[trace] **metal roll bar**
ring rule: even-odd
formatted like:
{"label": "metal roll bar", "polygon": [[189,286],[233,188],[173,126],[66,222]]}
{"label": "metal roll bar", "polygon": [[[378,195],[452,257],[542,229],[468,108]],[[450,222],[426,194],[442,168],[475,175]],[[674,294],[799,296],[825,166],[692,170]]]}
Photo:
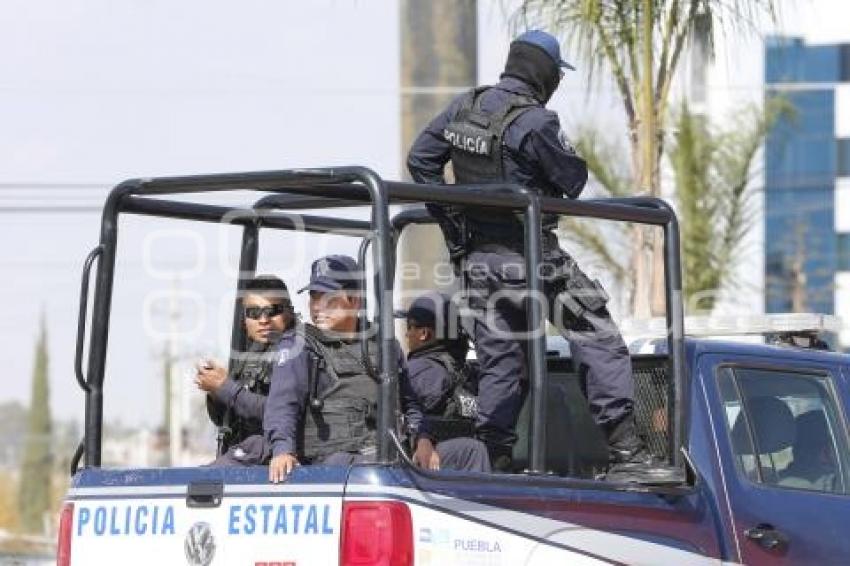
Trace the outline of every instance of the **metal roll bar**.
{"label": "metal roll bar", "polygon": [[[671,439],[671,457],[676,465],[683,463],[680,450],[686,439],[686,393],[678,227],[673,211],[662,201],[655,199],[614,199],[602,201],[576,201],[539,197],[523,188],[510,185],[460,186],[431,186],[402,182],[385,182],[372,171],[362,167],[341,167],[127,180],[113,188],[103,208],[100,239],[101,256],[97,266],[87,378],[85,434],[83,449],[86,467],[100,467],[101,453],[104,373],[112,295],[119,213],[127,213],[212,222],[226,222],[244,226],[240,262],[240,281],[256,269],[257,231],[262,228],[342,234],[367,238],[371,241],[375,275],[374,295],[377,305],[391,305],[377,310],[379,365],[378,459],[382,462],[394,461],[395,447],[388,432],[394,429],[397,376],[393,312],[393,257],[390,228],[401,230],[405,224],[427,222],[421,211],[405,211],[395,217],[391,227],[388,212],[390,204],[431,202],[522,211],[525,220],[526,273],[534,274],[541,261],[540,218],[547,213],[642,223],[664,227],[665,239],[667,320],[672,374],[671,396],[675,426]],[[541,333],[533,339],[528,359],[532,376],[532,441],[530,445],[530,465],[533,472],[545,472],[545,336]],[[246,190],[268,192],[249,209],[154,199],[152,195],[180,194]],[[335,208],[367,205],[372,209],[369,222],[318,216],[280,214],[275,211]],[[533,330],[542,326],[542,313],[533,298],[540,295],[541,280],[529,276],[529,325]],[[232,345],[241,346],[242,333],[234,327]]]}

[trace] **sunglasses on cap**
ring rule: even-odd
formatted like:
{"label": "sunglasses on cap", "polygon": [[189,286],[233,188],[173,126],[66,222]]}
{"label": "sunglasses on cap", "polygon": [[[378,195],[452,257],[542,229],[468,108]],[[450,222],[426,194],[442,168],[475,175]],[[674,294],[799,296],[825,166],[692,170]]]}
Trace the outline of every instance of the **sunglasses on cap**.
{"label": "sunglasses on cap", "polygon": [[246,318],[254,320],[258,320],[264,317],[270,318],[281,315],[288,310],[288,305],[282,304],[276,304],[274,305],[261,307],[257,306],[252,306],[244,308],[244,313]]}

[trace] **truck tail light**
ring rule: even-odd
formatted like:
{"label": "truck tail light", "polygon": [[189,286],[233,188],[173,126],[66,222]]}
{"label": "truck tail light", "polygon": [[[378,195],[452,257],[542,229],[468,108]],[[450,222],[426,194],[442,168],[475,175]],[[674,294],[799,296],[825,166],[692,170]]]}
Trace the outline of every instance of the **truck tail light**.
{"label": "truck tail light", "polygon": [[340,566],[411,566],[413,562],[413,542],[412,523],[410,511],[406,504],[394,501],[356,501],[343,503]]}
{"label": "truck tail light", "polygon": [[61,511],[58,537],[57,554],[56,562],[57,566],[70,566],[71,562],[71,544],[73,528],[74,503],[65,503]]}

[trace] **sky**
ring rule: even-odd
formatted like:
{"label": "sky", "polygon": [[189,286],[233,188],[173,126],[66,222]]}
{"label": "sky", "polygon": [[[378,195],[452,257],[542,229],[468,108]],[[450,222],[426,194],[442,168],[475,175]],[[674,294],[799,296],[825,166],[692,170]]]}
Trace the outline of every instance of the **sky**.
{"label": "sky", "polygon": [[[7,301],[0,322],[0,341],[6,374],[0,400],[29,401],[33,351],[41,312],[48,322],[52,411],[58,419],[82,419],[84,398],[73,376],[81,268],[86,254],[99,240],[99,210],[110,187],[126,178],[351,164],[366,165],[389,179],[400,176],[399,8],[395,0],[250,1],[239,3],[203,0],[169,1],[92,0],[82,3],[1,0],[0,15],[0,206],[37,207],[39,212],[0,213],[0,290]],[[223,357],[228,343],[239,235],[234,229],[129,216],[121,221],[106,375],[106,418],[130,424],[155,423],[161,418],[161,356],[167,334],[175,334],[185,382],[189,365],[199,357]],[[348,238],[263,235],[259,270],[279,274],[295,289],[304,284],[305,264],[323,253],[356,251]],[[482,8],[482,24],[497,28],[501,40],[488,42],[481,51],[501,60],[508,44],[500,8]],[[500,63],[482,65],[482,74],[495,81]],[[182,317],[170,326],[168,312],[175,304]],[[253,203],[254,195],[241,195],[228,202]],[[84,207],[84,211],[67,212],[67,207]],[[45,207],[60,208],[63,212],[44,212]]]}
{"label": "sky", "polygon": [[[34,346],[40,314],[47,316],[49,336],[52,407],[55,417],[83,419],[83,396],[72,376],[81,269],[86,254],[98,242],[100,206],[110,186],[132,177],[354,164],[367,165],[388,179],[400,176],[399,9],[396,0],[252,0],[236,3],[219,0],[88,0],[84,2],[0,0],[0,206],[39,207],[40,212],[0,212],[0,291],[5,300],[0,325],[0,346],[5,372],[0,399],[28,403]],[[187,224],[129,217],[121,223],[106,382],[106,416],[129,424],[156,423],[161,416],[159,355],[164,346],[171,296],[183,316],[175,322],[185,380],[188,364],[202,356],[222,357],[228,341],[238,233],[214,225],[188,229]],[[295,288],[304,283],[304,265],[323,253],[355,250],[345,238],[263,236],[260,270],[280,274]],[[760,44],[751,40],[721,51],[712,81],[712,101],[719,109],[737,97],[761,96]],[[558,111],[567,131],[586,120],[617,125],[622,119],[619,102],[604,82],[590,92],[577,72],[558,91],[549,106]],[[496,82],[509,42],[503,2],[479,1],[479,82]],[[846,24],[850,3],[834,0],[801,1],[785,21],[789,33],[817,29],[816,41],[850,39]],[[59,207],[64,212],[44,212],[44,207]],[[87,209],[68,213],[69,206]]]}
{"label": "sky", "polygon": [[[37,2],[6,0],[0,3],[0,192],[4,204],[101,206],[108,187],[130,177],[353,164],[363,164],[392,177],[399,172],[398,9],[394,1],[323,0],[314,2],[135,1]],[[218,226],[187,230],[178,223],[129,218],[121,224],[107,370],[106,415],[132,423],[158,420],[161,406],[156,353],[163,348],[158,336],[167,330],[168,293],[177,285],[185,342],[180,348],[221,355],[218,319],[222,304],[232,301],[233,271],[224,272],[218,257]],[[56,418],[82,417],[83,397],[73,378],[73,364],[81,267],[86,254],[98,241],[99,213],[49,213],[0,215],[0,288],[6,300],[5,316],[0,317],[0,342],[7,375],[0,398],[28,401],[33,347],[41,311],[47,316],[51,359],[52,407]],[[290,261],[286,253],[263,258],[268,271]],[[198,335],[187,323],[203,317]],[[332,243],[325,241],[310,251],[331,250]],[[237,247],[239,237],[233,232],[229,241]],[[201,298],[200,316],[192,315]]]}

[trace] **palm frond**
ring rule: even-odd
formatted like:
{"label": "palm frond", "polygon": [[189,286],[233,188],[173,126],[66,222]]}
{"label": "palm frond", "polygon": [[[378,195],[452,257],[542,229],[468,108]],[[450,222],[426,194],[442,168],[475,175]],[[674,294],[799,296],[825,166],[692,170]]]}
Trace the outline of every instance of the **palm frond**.
{"label": "palm frond", "polygon": [[566,217],[561,220],[559,227],[559,234],[573,242],[580,247],[608,269],[617,281],[624,281],[628,273],[627,267],[618,260],[609,240],[603,232],[590,222],[570,217]]}
{"label": "palm frond", "polygon": [[592,177],[607,194],[614,197],[629,196],[632,192],[632,186],[627,154],[625,149],[604,139],[601,133],[587,126],[578,129],[575,145],[578,154],[586,161],[589,173]]}

